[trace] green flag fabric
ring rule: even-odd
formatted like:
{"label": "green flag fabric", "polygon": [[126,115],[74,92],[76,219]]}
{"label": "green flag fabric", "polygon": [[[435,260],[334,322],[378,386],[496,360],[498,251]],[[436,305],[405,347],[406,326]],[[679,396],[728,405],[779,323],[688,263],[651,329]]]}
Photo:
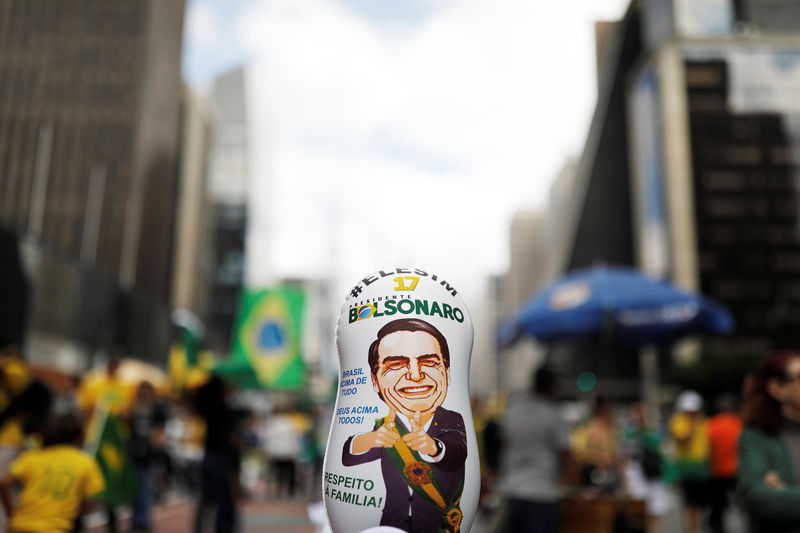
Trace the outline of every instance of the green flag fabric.
{"label": "green flag fabric", "polygon": [[306,388],[306,370],[301,351],[303,326],[302,322],[306,296],[303,290],[292,287],[279,287],[259,290],[245,290],[242,295],[231,357],[216,368],[215,372],[221,374],[240,387],[296,391]]}
{"label": "green flag fabric", "polygon": [[198,363],[198,356],[200,344],[200,339],[196,333],[187,327],[181,327],[181,340],[188,366],[196,366]]}
{"label": "green flag fabric", "polygon": [[133,502],[136,495],[136,474],[126,446],[126,433],[121,419],[103,409],[96,409],[90,424],[89,440],[86,447],[87,451],[95,457],[101,469],[106,485],[105,491],[101,500],[113,507]]}

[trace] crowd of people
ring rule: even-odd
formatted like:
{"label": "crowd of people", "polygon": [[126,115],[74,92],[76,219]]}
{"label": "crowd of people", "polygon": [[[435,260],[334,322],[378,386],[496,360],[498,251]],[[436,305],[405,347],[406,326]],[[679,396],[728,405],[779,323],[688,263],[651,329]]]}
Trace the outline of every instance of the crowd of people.
{"label": "crowd of people", "polygon": [[[239,522],[237,501],[261,487],[267,497],[315,499],[313,480],[321,476],[322,438],[313,415],[296,411],[290,404],[273,406],[267,417],[236,406],[230,385],[216,375],[179,397],[148,382],[126,383],[119,378],[119,359],[111,358],[102,374],[85,376],[73,394],[58,396],[30,370],[20,355],[18,341],[0,338],[0,530],[16,533],[85,531],[81,516],[92,508],[106,516],[107,530],[113,533],[119,529],[117,508],[130,507],[130,530],[147,532],[153,528],[152,507],[161,496],[174,489],[192,492],[197,503],[193,531],[234,532]],[[484,412],[474,404],[483,471],[483,502],[500,494],[503,531],[564,532],[564,502],[581,499],[598,502],[642,501],[643,522],[626,524],[625,514],[617,511],[615,531],[657,532],[663,528],[663,516],[676,506],[675,494],[682,500],[684,532],[726,532],[726,512],[733,505],[747,521],[748,531],[778,533],[800,532],[800,353],[786,352],[766,357],[744,381],[741,393],[708,398],[690,389],[679,393],[659,424],[641,403],[619,404],[595,396],[583,417],[566,420],[559,396],[557,376],[547,366],[535,370],[529,392],[510,397],[502,410],[496,403]],[[117,434],[118,441],[104,439]]]}
{"label": "crowd of people", "polygon": [[[578,499],[615,505],[614,531],[637,531],[656,532],[663,528],[663,517],[671,510],[681,506],[683,530],[688,533],[726,532],[726,519],[733,505],[746,524],[739,530],[782,533],[800,531],[800,353],[788,352],[769,356],[745,379],[742,390],[709,398],[689,389],[678,394],[661,424],[649,419],[643,404],[614,404],[603,398],[594,397],[586,416],[568,422],[558,398],[556,375],[546,366],[536,370],[528,393],[509,397],[503,416],[490,422],[478,416],[484,473],[484,508],[499,507],[499,530],[511,532],[545,532],[568,531],[572,517],[564,515],[565,502]],[[629,500],[643,501],[644,516],[641,522],[624,517],[619,502]]]}
{"label": "crowd of people", "polygon": [[[86,531],[85,514],[93,510],[106,524],[106,530],[112,533],[122,530],[119,508],[128,508],[125,531],[149,531],[154,528],[153,505],[169,494],[185,494],[197,503],[193,531],[226,533],[238,530],[238,501],[259,489],[268,497],[284,498],[305,497],[312,488],[311,477],[321,477],[322,447],[313,415],[282,407],[270,412],[254,412],[234,401],[232,387],[218,376],[210,376],[196,387],[178,394],[143,379],[135,381],[120,378],[120,358],[110,358],[103,372],[85,375],[68,391],[55,392],[33,372],[20,355],[18,339],[0,339],[0,530],[12,533],[49,533]],[[247,458],[256,466],[255,480],[250,485],[241,469]]]}
{"label": "crowd of people", "polygon": [[[167,414],[152,385],[145,381],[133,386],[118,379],[119,359],[111,359],[104,373],[83,379],[75,394],[57,397],[48,386],[36,377],[20,356],[18,340],[0,338],[0,470],[0,493],[3,509],[2,528],[10,532],[32,532],[85,531],[81,516],[92,507],[102,510],[107,518],[109,532],[117,531],[117,508],[122,502],[132,506],[132,531],[144,531],[152,529],[151,511],[154,476],[157,464],[169,465],[164,439]],[[130,477],[109,475],[114,468],[130,473]]]}

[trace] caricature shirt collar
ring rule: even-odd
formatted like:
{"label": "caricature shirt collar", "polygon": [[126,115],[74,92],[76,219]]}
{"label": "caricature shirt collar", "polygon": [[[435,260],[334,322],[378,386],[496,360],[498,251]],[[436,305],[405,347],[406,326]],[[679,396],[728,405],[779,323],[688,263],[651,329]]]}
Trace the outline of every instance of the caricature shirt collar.
{"label": "caricature shirt collar", "polygon": [[[408,431],[411,431],[411,422],[409,418],[405,415],[399,412],[396,412],[395,416],[401,420]],[[427,432],[431,425],[433,420],[433,416],[421,427]]]}
{"label": "caricature shirt collar", "polygon": [[[444,457],[445,451],[445,444],[437,439],[433,439],[438,442],[441,447],[441,452],[435,456],[430,456],[421,452],[417,452],[421,458],[427,462],[432,463],[439,462]],[[411,424],[409,419],[403,414],[399,412],[396,412],[395,416],[401,420],[408,431],[411,431]],[[435,415],[434,411],[434,415],[422,426],[423,430],[427,433],[433,421]]]}

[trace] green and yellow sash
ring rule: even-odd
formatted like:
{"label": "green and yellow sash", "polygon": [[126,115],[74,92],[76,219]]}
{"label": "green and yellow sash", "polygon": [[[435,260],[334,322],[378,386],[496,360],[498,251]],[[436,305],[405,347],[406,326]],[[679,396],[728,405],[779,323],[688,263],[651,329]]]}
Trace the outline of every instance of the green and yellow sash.
{"label": "green and yellow sash", "polygon": [[[464,482],[462,477],[451,499],[447,501],[433,469],[430,464],[422,460],[417,452],[409,448],[401,438],[393,447],[386,450],[390,459],[408,485],[415,493],[442,509],[442,521],[437,533],[459,533],[463,514],[459,507]],[[409,432],[395,422],[394,429],[401,437]],[[384,425],[384,419],[376,419],[376,429]]]}

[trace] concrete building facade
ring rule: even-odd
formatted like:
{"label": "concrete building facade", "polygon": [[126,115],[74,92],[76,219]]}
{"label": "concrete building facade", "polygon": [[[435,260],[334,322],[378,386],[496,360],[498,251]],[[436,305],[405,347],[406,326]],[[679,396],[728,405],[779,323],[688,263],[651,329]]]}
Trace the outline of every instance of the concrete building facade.
{"label": "concrete building facade", "polygon": [[177,187],[181,92],[180,65],[184,0],[54,1],[1,0],[0,9],[0,223],[24,240],[24,257],[33,289],[31,355],[61,362],[61,366],[79,368],[93,351],[119,349],[146,357],[157,356],[169,327],[162,324],[170,294],[174,218]]}

